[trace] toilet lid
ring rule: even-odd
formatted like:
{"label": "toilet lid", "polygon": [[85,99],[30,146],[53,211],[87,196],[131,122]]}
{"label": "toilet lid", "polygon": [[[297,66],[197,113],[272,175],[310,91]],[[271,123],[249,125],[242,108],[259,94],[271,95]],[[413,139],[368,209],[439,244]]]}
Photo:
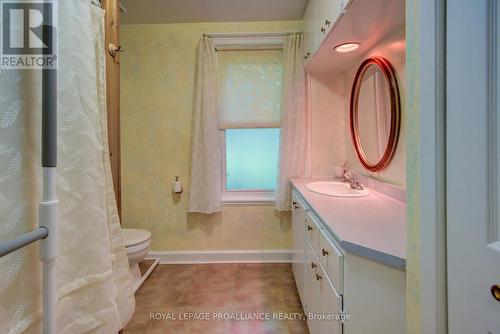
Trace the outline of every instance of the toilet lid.
{"label": "toilet lid", "polygon": [[147,241],[151,238],[151,234],[149,231],[140,229],[122,229],[122,234],[124,241],[125,247],[130,247],[138,245],[143,243]]}

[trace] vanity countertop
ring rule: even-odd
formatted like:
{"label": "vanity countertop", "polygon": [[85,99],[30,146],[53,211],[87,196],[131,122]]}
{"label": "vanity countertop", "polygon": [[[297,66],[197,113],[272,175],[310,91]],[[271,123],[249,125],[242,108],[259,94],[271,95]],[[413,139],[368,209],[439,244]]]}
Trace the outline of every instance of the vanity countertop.
{"label": "vanity countertop", "polygon": [[292,186],[302,197],[310,208],[329,230],[336,240],[345,251],[400,269],[405,270],[406,266],[406,204],[371,189],[369,196],[356,198],[332,197],[315,193],[306,189],[307,183],[315,181],[336,181],[332,179],[297,178],[291,180]]}

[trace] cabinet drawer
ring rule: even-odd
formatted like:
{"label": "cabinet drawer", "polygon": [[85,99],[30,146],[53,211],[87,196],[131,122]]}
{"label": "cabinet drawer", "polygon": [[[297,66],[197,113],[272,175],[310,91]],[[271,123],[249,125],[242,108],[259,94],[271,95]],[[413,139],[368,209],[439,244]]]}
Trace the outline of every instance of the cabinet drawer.
{"label": "cabinet drawer", "polygon": [[316,254],[319,256],[320,246],[320,226],[317,222],[316,220],[311,213],[312,212],[308,212],[307,211],[305,221],[306,219],[306,233],[307,239],[310,243]]}
{"label": "cabinet drawer", "polygon": [[330,238],[327,234],[325,230],[321,230],[319,234],[319,244],[320,248],[317,254],[320,261],[325,269],[326,273],[337,291],[342,294],[343,292],[343,255]]}

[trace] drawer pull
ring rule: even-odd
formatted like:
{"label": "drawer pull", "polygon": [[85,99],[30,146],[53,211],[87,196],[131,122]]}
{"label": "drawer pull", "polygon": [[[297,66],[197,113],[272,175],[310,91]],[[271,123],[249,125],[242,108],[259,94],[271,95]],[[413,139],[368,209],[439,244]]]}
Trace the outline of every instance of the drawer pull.
{"label": "drawer pull", "polygon": [[326,256],[330,253],[328,251],[323,248],[322,251],[322,255],[325,256]]}
{"label": "drawer pull", "polygon": [[330,26],[331,22],[328,20],[326,20],[325,23],[327,26]]}
{"label": "drawer pull", "polygon": [[310,52],[306,52],[306,56],[305,54],[304,58],[307,59],[311,56],[311,53]]}
{"label": "drawer pull", "polygon": [[491,293],[493,297],[496,301],[500,302],[500,285],[493,285],[491,288]]}
{"label": "drawer pull", "polygon": [[309,225],[307,225],[307,229],[308,231],[312,231],[313,229],[313,227]]}
{"label": "drawer pull", "polygon": [[323,33],[327,32],[325,31],[327,30],[323,27],[321,27],[320,31]]}
{"label": "drawer pull", "polygon": [[323,279],[322,278],[319,274],[318,274],[316,274],[316,278],[318,281]]}
{"label": "drawer pull", "polygon": [[317,267],[317,266],[318,265],[313,262],[311,262],[311,268],[313,269]]}

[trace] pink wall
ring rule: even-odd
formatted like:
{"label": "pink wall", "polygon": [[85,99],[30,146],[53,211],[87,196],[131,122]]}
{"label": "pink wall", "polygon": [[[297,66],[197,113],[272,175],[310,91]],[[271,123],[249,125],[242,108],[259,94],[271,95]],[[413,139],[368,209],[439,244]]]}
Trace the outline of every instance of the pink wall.
{"label": "pink wall", "polygon": [[345,91],[343,74],[334,73],[331,75],[326,75],[322,77],[313,77],[309,78],[309,88],[310,132],[309,139],[310,159],[309,163],[310,169],[310,176],[315,177],[333,177],[334,166],[341,164],[345,159],[346,154],[345,149],[345,120],[344,105],[345,101],[344,97]]}
{"label": "pink wall", "polygon": [[[351,66],[343,73],[316,74],[309,78],[309,124],[310,128],[309,141],[309,175],[313,177],[332,177],[335,166],[347,160],[349,168],[364,175],[406,188],[406,152],[405,147],[406,95],[405,32],[404,28],[390,35],[364,55],[354,58]],[[367,171],[361,166],[354,152],[349,129],[349,101],[351,88],[356,70],[363,60],[373,56],[381,56],[389,60],[395,69],[400,92],[402,119],[400,136],[398,146],[392,162],[384,171],[375,174]]]}

